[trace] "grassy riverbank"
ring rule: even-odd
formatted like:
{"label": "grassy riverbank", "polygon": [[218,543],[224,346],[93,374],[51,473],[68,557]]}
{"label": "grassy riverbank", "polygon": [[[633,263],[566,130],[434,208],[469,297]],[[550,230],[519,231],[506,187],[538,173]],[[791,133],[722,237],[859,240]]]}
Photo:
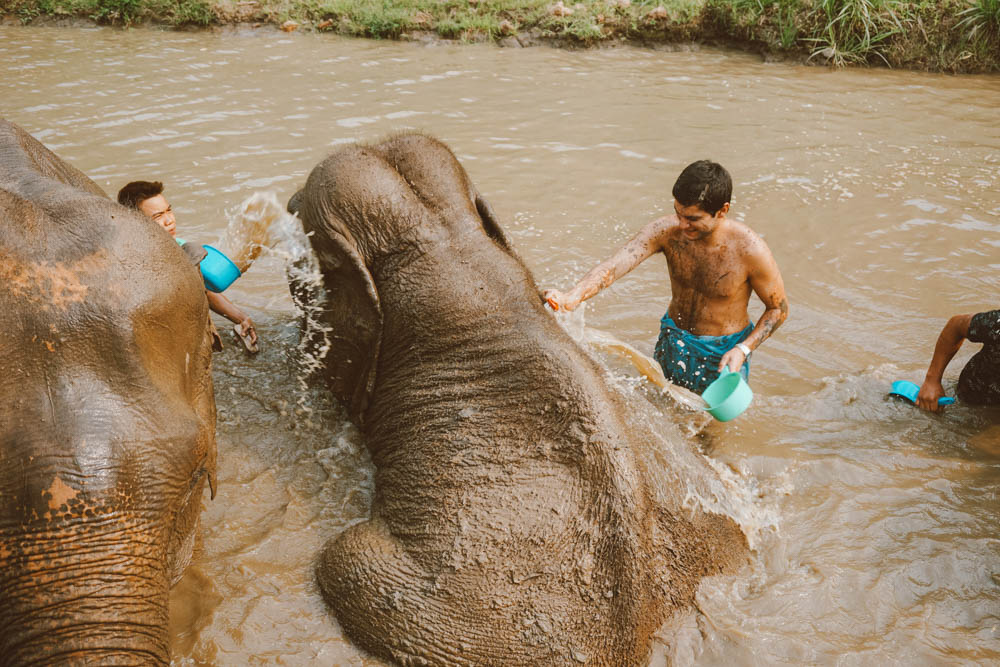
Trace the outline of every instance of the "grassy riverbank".
{"label": "grassy riverbank", "polygon": [[271,25],[287,30],[310,30],[376,38],[437,38],[470,41],[495,41],[510,47],[545,42],[568,46],[593,46],[626,43],[652,45],[707,43],[761,52],[768,55],[837,66],[866,64],[950,72],[1000,72],[1000,0],[581,0],[297,0],[0,0],[0,9],[7,19],[33,24],[74,17],[122,26],[150,23],[175,27],[203,27],[232,24]]}

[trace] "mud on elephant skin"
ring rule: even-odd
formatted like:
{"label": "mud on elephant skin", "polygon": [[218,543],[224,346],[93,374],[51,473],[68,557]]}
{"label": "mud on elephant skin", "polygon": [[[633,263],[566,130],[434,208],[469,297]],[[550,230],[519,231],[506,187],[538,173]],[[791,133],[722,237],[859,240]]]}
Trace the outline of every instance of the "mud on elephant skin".
{"label": "mud on elephant skin", "polygon": [[[288,206],[300,215],[318,258],[327,295],[322,317],[331,331],[324,378],[361,428],[376,468],[376,490],[370,520],[352,526],[327,544],[316,568],[322,593],[349,637],[370,652],[402,664],[635,665],[648,661],[653,634],[671,613],[689,604],[702,577],[736,569],[748,560],[746,537],[731,519],[685,503],[683,485],[654,501],[649,475],[636,451],[653,440],[630,422],[628,412],[598,366],[569,337],[544,308],[531,275],[451,151],[438,140],[419,134],[404,134],[374,145],[344,147],[320,163]],[[687,466],[674,476],[714,475],[703,459],[681,442],[673,459]]]}
{"label": "mud on elephant skin", "polygon": [[190,556],[205,483],[214,484],[216,449],[208,307],[200,277],[174,241],[152,222],[108,199],[99,187],[14,124],[0,119],[0,558],[0,664],[168,664],[168,588],[179,577]]}

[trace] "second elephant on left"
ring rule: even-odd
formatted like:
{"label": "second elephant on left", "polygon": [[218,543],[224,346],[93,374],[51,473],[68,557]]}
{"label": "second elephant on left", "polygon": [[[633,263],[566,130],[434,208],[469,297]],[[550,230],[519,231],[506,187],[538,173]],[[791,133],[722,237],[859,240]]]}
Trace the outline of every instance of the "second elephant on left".
{"label": "second elephant on left", "polygon": [[169,664],[168,593],[190,559],[205,484],[215,486],[216,446],[208,307],[201,278],[174,241],[150,220],[109,200],[99,187],[15,125],[0,119],[0,661],[3,665],[52,664]]}

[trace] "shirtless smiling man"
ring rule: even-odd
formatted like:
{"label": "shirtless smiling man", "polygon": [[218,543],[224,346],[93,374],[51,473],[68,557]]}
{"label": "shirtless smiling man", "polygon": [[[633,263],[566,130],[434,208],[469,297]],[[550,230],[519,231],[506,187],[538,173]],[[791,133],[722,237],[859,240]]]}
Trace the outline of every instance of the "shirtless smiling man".
{"label": "shirtless smiling man", "polygon": [[[570,291],[546,290],[543,296],[554,309],[572,310],[656,253],[664,253],[670,277],[672,298],[663,320],[654,355],[668,380],[700,393],[727,367],[748,377],[750,354],[785,321],[789,309],[781,275],[767,244],[745,224],[728,218],[732,185],[730,175],[721,165],[703,159],[685,167],[672,188],[675,214],[652,221],[608,259],[589,271]],[[755,326],[751,325],[747,309],[751,293],[756,293],[766,307]]]}

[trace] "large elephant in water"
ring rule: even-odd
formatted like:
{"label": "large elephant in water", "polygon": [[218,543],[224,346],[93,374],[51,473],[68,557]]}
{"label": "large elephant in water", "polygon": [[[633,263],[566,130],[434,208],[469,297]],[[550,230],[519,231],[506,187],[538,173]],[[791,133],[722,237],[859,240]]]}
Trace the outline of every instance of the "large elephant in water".
{"label": "large elephant in water", "polygon": [[[648,661],[653,633],[672,612],[690,603],[701,577],[730,570],[747,561],[747,540],[731,518],[706,511],[680,487],[667,501],[656,500],[638,449],[650,445],[594,361],[568,336],[544,307],[531,275],[459,163],[445,144],[421,134],[404,134],[375,145],[344,147],[319,164],[288,206],[301,217],[320,263],[327,300],[323,312],[331,343],[324,371],[329,385],[359,425],[376,468],[372,517],[330,540],[318,562],[317,574],[322,593],[349,637],[369,651],[402,664],[634,665]],[[712,475],[702,458],[679,443],[693,475]]]}
{"label": "large elephant in water", "polygon": [[208,307],[200,277],[174,241],[150,220],[109,200],[97,185],[15,125],[0,119],[0,664],[168,664],[168,590],[189,560],[205,482],[214,483],[216,448]]}

